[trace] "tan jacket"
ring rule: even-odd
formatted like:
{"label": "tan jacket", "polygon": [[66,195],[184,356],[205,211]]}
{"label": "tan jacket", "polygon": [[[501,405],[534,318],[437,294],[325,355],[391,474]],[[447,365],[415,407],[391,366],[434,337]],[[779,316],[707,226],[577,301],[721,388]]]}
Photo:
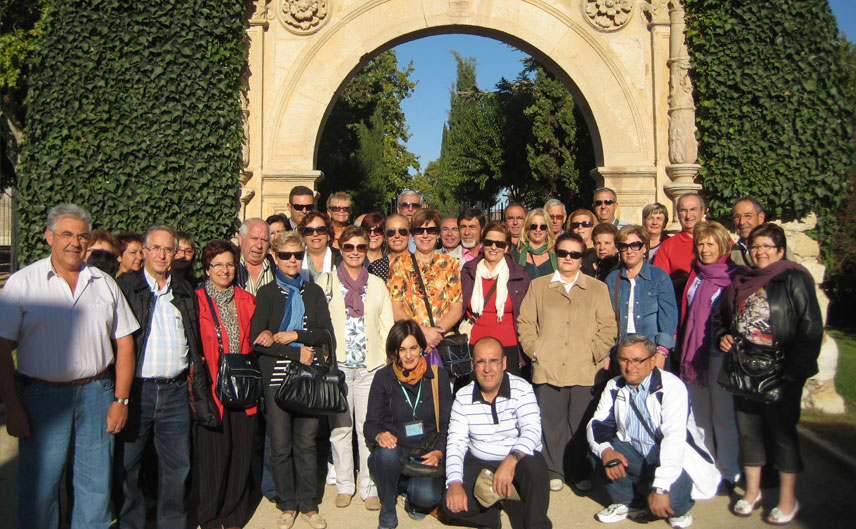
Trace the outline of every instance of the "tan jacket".
{"label": "tan jacket", "polygon": [[[384,281],[376,276],[369,274],[364,303],[364,321],[366,337],[366,368],[371,371],[386,364],[386,357],[385,346],[387,336],[394,323],[391,301]],[[337,274],[335,272],[322,274],[316,282],[325,292],[329,301],[329,310],[336,339],[336,356],[338,361],[344,362],[346,358],[346,334],[345,323],[347,310]]]}
{"label": "tan jacket", "polygon": [[604,361],[616,340],[617,328],[607,286],[602,282],[581,273],[569,294],[561,282],[551,283],[552,276],[544,276],[533,280],[522,303],[518,320],[519,342],[525,354],[533,361],[533,384],[545,383],[559,387],[595,385],[595,375],[604,367]]}

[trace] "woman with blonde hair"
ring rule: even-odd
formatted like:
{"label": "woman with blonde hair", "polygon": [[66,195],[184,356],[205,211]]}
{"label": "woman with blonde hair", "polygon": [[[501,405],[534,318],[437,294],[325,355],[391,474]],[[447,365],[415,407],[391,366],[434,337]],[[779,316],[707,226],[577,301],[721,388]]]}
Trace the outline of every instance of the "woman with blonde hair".
{"label": "woman with blonde hair", "polygon": [[520,245],[516,256],[513,255],[518,264],[524,266],[531,280],[543,276],[552,274],[557,268],[557,263],[553,248],[555,241],[549,222],[549,216],[543,208],[536,208],[528,212],[524,224],[524,228],[520,238]]}

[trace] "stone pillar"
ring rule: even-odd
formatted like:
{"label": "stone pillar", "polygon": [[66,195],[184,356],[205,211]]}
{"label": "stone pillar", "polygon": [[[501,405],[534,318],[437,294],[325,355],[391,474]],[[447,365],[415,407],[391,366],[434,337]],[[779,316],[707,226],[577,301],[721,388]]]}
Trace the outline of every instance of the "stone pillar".
{"label": "stone pillar", "polygon": [[314,190],[316,185],[323,177],[323,172],[316,170],[299,171],[294,169],[284,171],[274,171],[264,172],[261,179],[260,216],[264,218],[275,213],[288,213],[288,197],[292,188],[302,185]]}
{"label": "stone pillar", "polygon": [[260,216],[261,212],[257,197],[260,193],[261,183],[253,176],[260,173],[263,162],[262,140],[263,136],[263,118],[262,113],[264,98],[264,44],[265,32],[269,26],[269,20],[272,15],[268,5],[269,0],[247,0],[247,10],[248,26],[246,30],[248,44],[247,53],[247,67],[243,79],[243,88],[241,96],[244,133],[242,140],[242,171],[239,179],[241,188],[240,198],[241,208],[239,214],[241,219]]}
{"label": "stone pillar", "polygon": [[616,191],[618,201],[617,218],[627,222],[641,224],[641,211],[644,206],[656,200],[656,187],[657,167],[598,167],[589,173],[596,182],[596,187],[608,187]]}

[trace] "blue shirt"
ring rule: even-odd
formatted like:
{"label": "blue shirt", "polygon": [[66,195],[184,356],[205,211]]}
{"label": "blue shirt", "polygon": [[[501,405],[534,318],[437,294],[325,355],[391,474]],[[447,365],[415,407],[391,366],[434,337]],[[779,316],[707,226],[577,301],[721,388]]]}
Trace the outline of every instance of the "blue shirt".
{"label": "blue shirt", "polygon": [[[643,455],[648,463],[657,464],[659,457],[659,447],[640,420],[636,412],[631,408],[628,412],[626,418],[625,429],[630,439],[630,443],[636,451]],[[646,401],[650,393],[651,374],[649,374],[644,381],[634,388],[628,384],[627,388],[633,401],[650,429],[656,433],[646,405]]]}

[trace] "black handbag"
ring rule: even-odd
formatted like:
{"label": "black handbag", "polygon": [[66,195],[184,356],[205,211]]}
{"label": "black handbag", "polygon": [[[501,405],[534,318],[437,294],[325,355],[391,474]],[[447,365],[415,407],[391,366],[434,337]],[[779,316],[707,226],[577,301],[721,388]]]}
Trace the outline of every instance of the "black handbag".
{"label": "black handbag", "polygon": [[402,470],[403,475],[410,477],[420,477],[441,478],[445,478],[445,458],[442,458],[437,466],[428,465],[423,463],[421,457],[434,450],[434,447],[440,435],[439,431],[440,427],[439,418],[439,401],[438,390],[439,386],[437,366],[431,366],[434,376],[431,382],[432,386],[435,422],[438,431],[427,437],[420,446],[412,449],[408,457],[405,461]]}
{"label": "black handbag", "polygon": [[223,406],[232,409],[238,409],[242,410],[257,404],[263,394],[264,389],[257,357],[253,354],[244,355],[239,352],[235,353],[224,354],[221,326],[212,300],[209,294],[205,292],[213,319],[219,346],[219,365],[217,381],[214,388],[215,395]]}
{"label": "black handbag", "polygon": [[737,333],[732,347],[726,354],[723,360],[723,365],[717,379],[718,384],[727,391],[738,397],[765,404],[774,404],[781,401],[784,394],[786,382],[783,377],[784,373],[784,353],[779,347],[754,344],[741,335]]}
{"label": "black handbag", "polygon": [[[458,378],[469,376],[472,372],[472,359],[469,342],[469,335],[459,333],[446,336],[441,340],[436,349],[444,365],[451,377]],[[432,309],[427,296],[427,292],[415,255],[411,253],[411,259],[423,296],[423,300],[426,306],[430,325],[435,326]]]}
{"label": "black handbag", "polygon": [[287,364],[283,382],[275,394],[276,403],[281,409],[302,414],[315,415],[330,415],[347,412],[349,408],[347,400],[347,388],[344,373],[339,369],[329,332],[325,328],[331,343],[319,346],[322,360],[326,355],[327,363],[307,365],[293,361]]}

